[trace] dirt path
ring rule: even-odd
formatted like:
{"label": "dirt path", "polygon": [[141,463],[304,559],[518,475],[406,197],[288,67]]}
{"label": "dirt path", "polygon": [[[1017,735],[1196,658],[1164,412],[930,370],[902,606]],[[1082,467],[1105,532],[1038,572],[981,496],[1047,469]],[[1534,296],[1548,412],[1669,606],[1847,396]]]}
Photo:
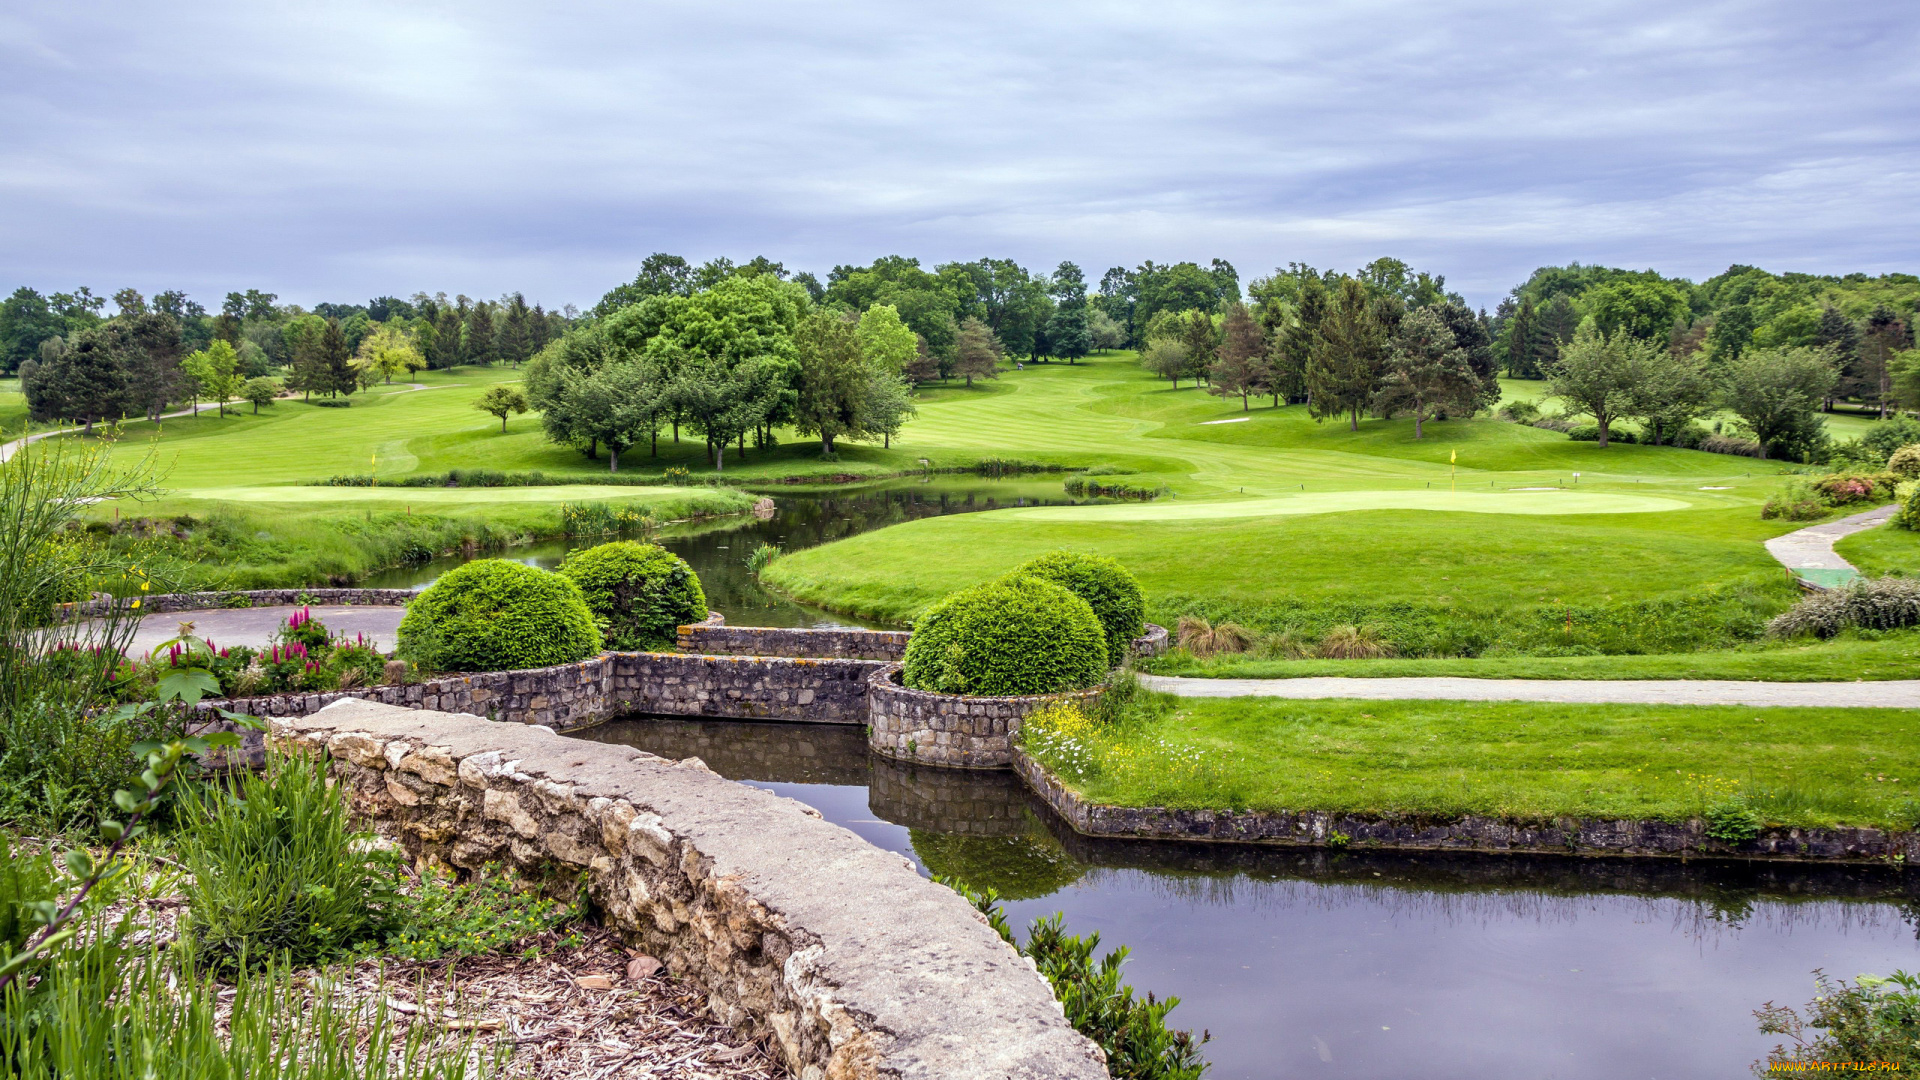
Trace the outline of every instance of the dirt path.
{"label": "dirt path", "polygon": [[1151,688],[1184,697],[1270,697],[1296,699],[1444,700],[1627,704],[1920,708],[1920,680],[1837,683],[1781,683],[1705,680],[1533,680],[1448,677],[1364,678],[1328,677],[1259,679],[1188,678],[1142,675],[1142,681]]}

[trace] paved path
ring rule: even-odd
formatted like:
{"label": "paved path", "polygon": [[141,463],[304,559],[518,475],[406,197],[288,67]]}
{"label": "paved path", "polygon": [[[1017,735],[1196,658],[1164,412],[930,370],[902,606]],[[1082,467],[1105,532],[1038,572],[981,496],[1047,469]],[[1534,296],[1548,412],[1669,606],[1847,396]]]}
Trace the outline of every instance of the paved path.
{"label": "paved path", "polygon": [[[264,647],[292,614],[302,609],[294,605],[237,609],[205,609],[156,614],[144,617],[129,652],[142,657],[158,644],[177,636],[180,622],[193,622],[195,637],[212,640],[217,647],[241,645]],[[384,650],[393,648],[397,626],[405,613],[405,608],[373,605],[343,606],[311,606],[308,610],[336,637],[364,634]]]}
{"label": "paved path", "polygon": [[1853,515],[1834,521],[1801,529],[1766,541],[1765,546],[1770,554],[1783,565],[1793,571],[1812,570],[1829,572],[1824,574],[1803,575],[1821,585],[1841,583],[1857,574],[1857,570],[1834,550],[1833,544],[1842,538],[1879,525],[1889,520],[1899,507],[1895,504]]}
{"label": "paved path", "polygon": [[[85,426],[76,426],[46,431],[29,435],[0,444],[0,463],[7,461],[21,448],[28,444],[54,436],[83,431]],[[192,408],[161,414],[160,420],[195,415],[204,408],[215,408],[217,403],[208,402],[197,405]]]}
{"label": "paved path", "polygon": [[1402,699],[1642,704],[1920,708],[1920,680],[1832,683],[1752,682],[1708,680],[1529,680],[1446,677],[1368,678],[1327,677],[1262,679],[1188,678],[1142,675],[1142,681],[1151,688],[1185,697],[1272,697],[1296,699],[1349,698],[1376,700]]}

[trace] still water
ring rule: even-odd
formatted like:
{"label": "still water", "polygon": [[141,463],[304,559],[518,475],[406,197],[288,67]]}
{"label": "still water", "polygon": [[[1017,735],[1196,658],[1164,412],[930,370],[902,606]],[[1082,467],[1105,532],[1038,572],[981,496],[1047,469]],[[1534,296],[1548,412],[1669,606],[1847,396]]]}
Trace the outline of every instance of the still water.
{"label": "still water", "polygon": [[[684,558],[699,576],[710,605],[734,625],[820,627],[847,626],[886,627],[798,603],[762,588],[746,567],[747,557],[764,542],[793,552],[890,525],[921,518],[1021,506],[1063,504],[1081,501],[1065,497],[1060,477],[993,479],[945,476],[893,481],[851,490],[767,489],[776,506],[771,518],[745,514],[664,528],[657,542]],[[421,589],[467,558],[449,557],[380,572],[365,579],[366,587]],[[590,539],[536,544],[485,557],[506,557],[548,568],[560,565],[570,549],[592,544]]]}
{"label": "still water", "polygon": [[951,873],[1003,893],[1014,925],[1064,910],[1070,930],[1132,949],[1127,976],[1138,987],[1183,999],[1170,1020],[1214,1035],[1207,1049],[1214,1080],[1290,1077],[1588,1080],[1742,1078],[1776,1040],[1758,1034],[1750,1011],[1769,1000],[1799,1005],[1813,996],[1812,969],[1843,977],[1920,967],[1918,888],[1901,871],[1880,868],[1456,855],[1305,852],[1235,846],[1089,840],[1070,831],[1008,772],[916,769],[869,755],[858,727],[633,718],[580,733],[675,758],[698,756],[726,777],[801,800],[879,847],[903,853],[926,872]]}

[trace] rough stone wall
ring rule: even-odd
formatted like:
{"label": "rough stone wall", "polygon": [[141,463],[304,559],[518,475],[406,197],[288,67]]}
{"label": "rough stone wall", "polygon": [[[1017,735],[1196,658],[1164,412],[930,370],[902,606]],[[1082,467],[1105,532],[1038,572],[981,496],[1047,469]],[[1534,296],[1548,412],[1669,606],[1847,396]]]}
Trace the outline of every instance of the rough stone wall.
{"label": "rough stone wall", "polygon": [[356,699],[420,709],[477,714],[503,721],[541,725],[560,730],[593,724],[619,713],[608,709],[607,672],[624,654],[605,654],[582,662],[538,669],[449,675],[418,683],[355,688],[350,690],[265,696],[212,703],[233,711],[259,716],[296,716],[313,714],[337,700]]}
{"label": "rough stone wall", "polygon": [[907,688],[899,683],[900,664],[879,666],[868,678],[869,744],[875,752],[884,756],[929,765],[968,768],[1003,768],[1011,764],[1014,739],[1024,715],[1063,701],[1093,702],[1102,692],[1101,688],[1053,695],[972,697],[931,693]]}
{"label": "rough stone wall", "polygon": [[899,661],[904,654],[910,631],[883,631],[847,628],[823,629],[767,627],[734,627],[699,624],[679,627],[678,648],[684,653]]}
{"label": "rough stone wall", "polygon": [[702,716],[862,725],[868,720],[867,676],[886,665],[880,661],[742,656],[716,656],[657,653],[623,653],[616,656],[609,695],[617,705],[613,715],[638,712],[680,716]]}
{"label": "rough stone wall", "polygon": [[702,987],[720,1020],[771,1043],[800,1080],[1099,1080],[1107,1075],[1098,1048],[1068,1026],[1048,986],[959,896],[918,876],[907,859],[879,850],[797,802],[723,779],[692,760],[680,764],[623,747],[566,739],[534,726],[487,723],[479,718],[342,700],[313,715],[276,720],[273,738],[289,745],[328,752],[356,810],[403,844],[416,861],[472,869],[497,860],[533,874],[557,865],[563,874],[584,872],[597,909],[634,944],[661,958],[673,974]]}
{"label": "rough stone wall", "polygon": [[1920,833],[1893,833],[1867,828],[1773,828],[1746,843],[1730,844],[1707,836],[1704,821],[1679,822],[1564,818],[1550,823],[1529,823],[1472,815],[1449,818],[1359,815],[1318,811],[1282,812],[1120,807],[1086,801],[1027,753],[1015,749],[1012,768],[1074,830],[1088,836],[1373,849],[1457,850],[1500,852],[1553,852],[1563,854],[1879,861],[1898,859],[1909,864],[1920,857]]}
{"label": "rough stone wall", "polygon": [[[314,588],[304,589],[251,590],[160,594],[142,597],[141,611],[150,614],[227,607],[253,607],[303,604],[371,606],[405,606],[419,594],[409,590],[348,588]],[[91,600],[60,606],[67,618],[92,618],[106,614],[114,601]],[[236,603],[241,598],[248,600],[246,604]]]}
{"label": "rough stone wall", "polygon": [[1130,652],[1132,656],[1139,657],[1157,656],[1169,648],[1170,636],[1167,628],[1151,623],[1145,624],[1146,633],[1130,642]]}

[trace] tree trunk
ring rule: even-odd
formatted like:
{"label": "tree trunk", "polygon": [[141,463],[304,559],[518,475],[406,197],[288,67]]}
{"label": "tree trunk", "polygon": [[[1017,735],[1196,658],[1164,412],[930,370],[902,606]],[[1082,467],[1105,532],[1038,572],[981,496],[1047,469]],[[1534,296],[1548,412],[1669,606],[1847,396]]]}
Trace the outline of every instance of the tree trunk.
{"label": "tree trunk", "polygon": [[619,450],[610,443],[609,447],[610,473],[617,473]]}
{"label": "tree trunk", "polygon": [[673,435],[673,440],[676,445],[679,443],[679,422],[677,418],[672,421]]}
{"label": "tree trunk", "polygon": [[1423,430],[1424,414],[1422,409],[1416,408],[1415,416],[1416,426],[1416,440],[1423,439]]}
{"label": "tree trunk", "polygon": [[1350,409],[1350,431],[1357,432],[1358,428],[1358,407]]}
{"label": "tree trunk", "polygon": [[504,435],[507,431],[507,414],[501,414],[502,426],[502,431]]}
{"label": "tree trunk", "polygon": [[657,459],[658,434],[656,426],[651,433],[651,443],[650,456]]}
{"label": "tree trunk", "polygon": [[1242,393],[1243,403],[1243,412],[1247,412],[1250,411],[1249,401],[1248,400],[1249,396],[1247,392],[1243,391]]}
{"label": "tree trunk", "polygon": [[724,460],[725,444],[722,442],[716,445],[715,468],[716,473],[722,473],[724,470]]}

